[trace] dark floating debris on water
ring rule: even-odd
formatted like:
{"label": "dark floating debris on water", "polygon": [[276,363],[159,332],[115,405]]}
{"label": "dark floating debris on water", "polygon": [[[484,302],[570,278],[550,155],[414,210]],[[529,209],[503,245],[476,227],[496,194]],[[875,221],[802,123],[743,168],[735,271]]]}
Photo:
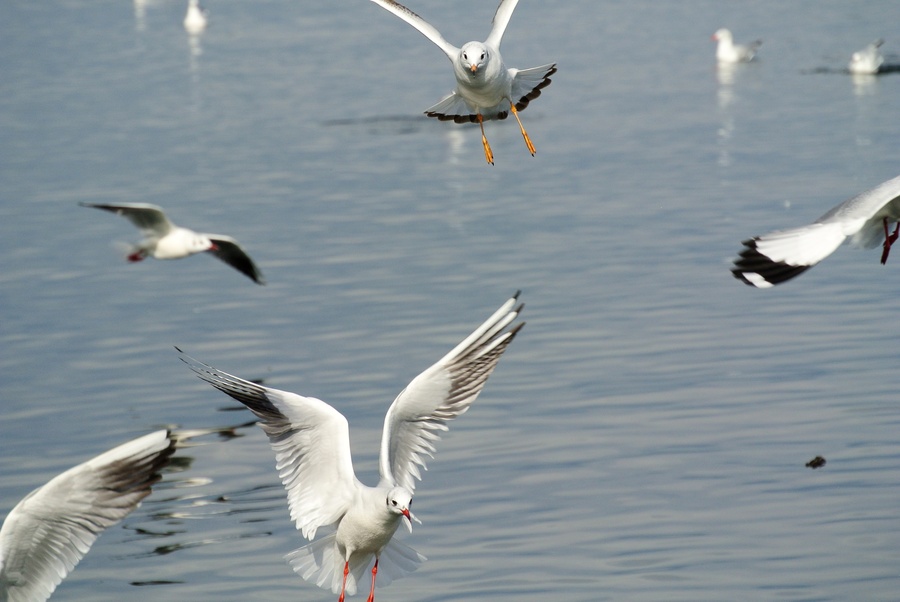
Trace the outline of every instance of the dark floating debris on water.
{"label": "dark floating debris on water", "polygon": [[821,456],[817,456],[805,464],[805,466],[814,469],[820,468],[826,464],[826,459]]}

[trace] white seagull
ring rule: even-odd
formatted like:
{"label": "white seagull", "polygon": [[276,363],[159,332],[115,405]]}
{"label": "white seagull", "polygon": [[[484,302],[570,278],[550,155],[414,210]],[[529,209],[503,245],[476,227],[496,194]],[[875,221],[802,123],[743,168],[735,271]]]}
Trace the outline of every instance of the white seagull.
{"label": "white seagull", "polygon": [[208,11],[200,6],[199,0],[189,0],[187,11],[183,23],[184,27],[189,34],[196,35],[201,33],[206,29],[208,20]]}
{"label": "white seagull", "polygon": [[884,42],[884,39],[877,39],[865,48],[852,54],[848,67],[851,74],[859,74],[870,75],[878,73],[879,69],[884,62],[884,58],[879,49]]}
{"label": "white seagull", "polygon": [[143,203],[98,204],[80,203],[81,206],[97,208],[118,214],[126,218],[142,231],[145,239],[133,247],[127,256],[128,262],[138,262],[149,256],[158,259],[179,259],[202,252],[208,252],[242,273],[258,284],[265,284],[262,274],[257,267],[236,240],[228,236],[218,234],[198,233],[188,229],[174,225],[167,217],[161,208],[155,205]]}
{"label": "white seagull", "polygon": [[732,270],[735,277],[749,285],[761,288],[767,288],[796,277],[831,254],[849,237],[854,246],[871,249],[882,242],[881,264],[886,263],[892,245],[900,234],[900,222],[891,233],[888,225],[900,219],[900,175],[852,198],[836,206],[810,225],[788,230],[775,232],[743,241],[744,247]]}
{"label": "white seagull", "polygon": [[[291,517],[304,537],[313,543],[285,555],[289,563],[302,578],[340,595],[339,601],[357,592],[357,584],[371,568],[370,602],[374,599],[376,573],[382,586],[416,569],[425,557],[392,538],[401,521],[412,532],[412,520],[419,522],[410,511],[416,479],[421,479],[420,468],[425,468],[425,456],[432,457],[441,432],[448,429],[446,423],[467,411],[481,391],[500,358],[524,323],[508,328],[522,310],[515,294],[476,330],[440,360],[413,379],[392,403],[385,417],[380,453],[380,481],[377,487],[367,487],[356,478],[352,464],[347,420],[335,409],[321,400],[262,386],[220,371],[181,354],[181,359],[205,381],[247,406],[258,417],[275,453],[277,469],[287,493]],[[319,527],[328,527],[328,535],[313,541]]]}
{"label": "white seagull", "polygon": [[160,430],[128,442],[64,472],[33,491],[15,506],[7,516],[0,530],[0,600],[15,602],[32,602],[47,600],[58,585],[77,564],[104,530],[120,521],[139,506],[141,501],[151,493],[151,486],[160,479],[159,471],[167,464],[175,448],[174,438],[168,430]]}
{"label": "white seagull", "polygon": [[484,42],[469,42],[458,48],[446,41],[437,29],[406,7],[393,0],[371,0],[408,23],[443,50],[452,63],[457,85],[456,90],[435,105],[425,111],[426,115],[444,121],[452,120],[457,123],[477,122],[480,126],[485,157],[488,163],[493,164],[493,153],[484,133],[483,120],[506,119],[511,111],[518,123],[529,152],[534,155],[535,149],[518,115],[529,103],[540,95],[542,89],[551,83],[550,76],[557,72],[555,63],[522,70],[506,67],[500,53],[501,40],[518,0],[501,0],[493,18],[491,32]]}
{"label": "white seagull", "polygon": [[762,40],[757,40],[748,45],[744,45],[734,44],[731,31],[725,28],[721,28],[712,35],[711,39],[718,42],[716,53],[716,57],[719,62],[726,63],[736,63],[752,61],[756,55],[756,51],[762,43]]}

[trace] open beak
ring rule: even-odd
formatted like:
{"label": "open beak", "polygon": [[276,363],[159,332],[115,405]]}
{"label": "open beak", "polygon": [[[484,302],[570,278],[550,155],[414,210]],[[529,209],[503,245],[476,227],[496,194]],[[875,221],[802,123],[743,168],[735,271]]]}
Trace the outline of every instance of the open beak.
{"label": "open beak", "polygon": [[471,72],[475,73],[478,69],[477,63],[470,66],[470,68]]}
{"label": "open beak", "polygon": [[410,533],[412,532],[412,520],[420,524],[422,522],[414,516],[408,509],[404,509],[402,513],[406,520],[406,526]]}

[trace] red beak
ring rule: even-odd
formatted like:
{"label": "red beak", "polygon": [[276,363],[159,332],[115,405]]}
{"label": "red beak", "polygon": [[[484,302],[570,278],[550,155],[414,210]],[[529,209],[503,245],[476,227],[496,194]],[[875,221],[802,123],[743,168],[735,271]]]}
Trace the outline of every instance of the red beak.
{"label": "red beak", "polygon": [[402,513],[411,523],[411,518],[410,513],[408,509],[404,509],[402,512]]}

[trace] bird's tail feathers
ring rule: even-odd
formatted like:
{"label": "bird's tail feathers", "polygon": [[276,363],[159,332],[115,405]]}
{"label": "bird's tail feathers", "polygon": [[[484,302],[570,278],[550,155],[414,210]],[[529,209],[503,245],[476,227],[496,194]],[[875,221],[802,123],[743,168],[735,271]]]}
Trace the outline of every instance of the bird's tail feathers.
{"label": "bird's tail feathers", "polygon": [[[343,559],[338,553],[335,538],[334,532],[286,555],[285,558],[294,571],[305,580],[325,589],[331,589],[333,594],[339,593],[343,579]],[[425,560],[424,556],[393,538],[382,551],[380,558],[376,584],[381,587],[387,585],[392,581],[414,571]],[[374,564],[374,555],[352,558],[345,590],[346,595],[354,595],[357,590],[357,583],[363,580]]]}

